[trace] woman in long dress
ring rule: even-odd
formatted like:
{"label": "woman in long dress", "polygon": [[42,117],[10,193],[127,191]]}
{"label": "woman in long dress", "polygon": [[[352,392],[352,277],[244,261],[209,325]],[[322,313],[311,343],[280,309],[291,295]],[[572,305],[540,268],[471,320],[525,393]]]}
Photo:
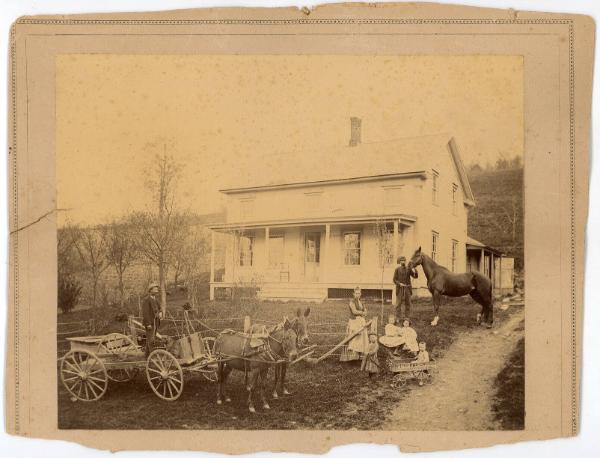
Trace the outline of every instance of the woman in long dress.
{"label": "woman in long dress", "polygon": [[360,300],[361,294],[361,289],[357,286],[354,290],[354,295],[349,304],[350,318],[347,325],[346,332],[347,337],[359,331],[362,327],[362,331],[358,335],[348,342],[348,344],[342,347],[342,352],[340,356],[340,361],[345,361],[360,360],[363,354],[367,352],[368,344],[368,331],[365,326],[366,322],[365,318],[367,313],[366,309]]}

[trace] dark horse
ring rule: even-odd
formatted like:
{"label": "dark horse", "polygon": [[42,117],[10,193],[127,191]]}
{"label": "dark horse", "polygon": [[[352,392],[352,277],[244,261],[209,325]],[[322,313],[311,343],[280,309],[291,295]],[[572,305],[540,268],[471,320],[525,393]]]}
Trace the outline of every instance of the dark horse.
{"label": "dark horse", "polygon": [[439,265],[432,259],[421,252],[421,246],[415,251],[408,265],[416,266],[421,265],[427,279],[427,286],[432,295],[435,316],[431,324],[433,326],[437,325],[439,318],[439,307],[443,296],[457,297],[464,296],[468,294],[478,303],[482,305],[482,310],[477,316],[477,323],[481,322],[481,318],[486,323],[488,328],[492,327],[493,319],[492,286],[490,280],[485,276],[479,272],[457,273],[453,273],[444,267]]}
{"label": "dark horse", "polygon": [[296,330],[298,318],[291,321],[284,317],[283,322],[268,330],[266,336],[262,338],[262,346],[253,347],[253,340],[247,334],[230,331],[224,331],[217,336],[214,346],[215,355],[219,360],[217,369],[218,385],[217,403],[230,402],[230,398],[223,393],[223,387],[231,371],[235,369],[246,373],[246,389],[248,393],[248,407],[250,412],[255,413],[253,398],[253,392],[258,389],[265,410],[270,408],[265,396],[264,387],[269,369],[272,365],[279,366],[282,360],[292,361],[298,356],[297,344],[299,337]]}

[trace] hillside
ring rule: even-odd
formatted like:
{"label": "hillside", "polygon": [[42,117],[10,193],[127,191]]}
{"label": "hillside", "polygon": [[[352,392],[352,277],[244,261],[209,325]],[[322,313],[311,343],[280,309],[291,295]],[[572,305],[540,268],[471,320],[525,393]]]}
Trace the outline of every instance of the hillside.
{"label": "hillside", "polygon": [[502,251],[508,256],[515,258],[515,267],[520,270],[523,268],[523,240],[524,236],[523,215],[523,168],[512,169],[488,170],[469,173],[469,179],[476,201],[476,206],[469,211],[468,226],[468,233],[473,238]]}

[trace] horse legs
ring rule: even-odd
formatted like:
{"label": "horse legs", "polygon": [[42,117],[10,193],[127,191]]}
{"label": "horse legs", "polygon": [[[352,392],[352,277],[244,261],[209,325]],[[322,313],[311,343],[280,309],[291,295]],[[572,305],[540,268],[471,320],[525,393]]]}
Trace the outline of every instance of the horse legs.
{"label": "horse legs", "polygon": [[272,395],[273,399],[277,399],[279,398],[278,391],[278,386],[281,374],[281,364],[276,364],[274,368],[275,379],[273,389]]}
{"label": "horse legs", "polygon": [[257,386],[257,382],[259,374],[259,369],[251,369],[249,376],[249,382],[246,387],[248,394],[248,400],[247,400],[249,411],[252,413],[256,413],[256,410],[254,406],[253,399],[253,392],[256,386]]}
{"label": "horse legs", "polygon": [[268,368],[260,370],[259,375],[259,381],[260,389],[259,389],[264,410],[265,409],[270,409],[270,406],[267,401],[265,394],[265,387],[267,379],[268,373]]}
{"label": "horse legs", "polygon": [[291,394],[287,389],[285,386],[285,379],[287,368],[287,363],[282,363],[281,370],[281,382],[280,380],[282,394],[286,395],[290,395]]}
{"label": "horse legs", "polygon": [[477,290],[470,291],[470,297],[482,306],[481,312],[477,316],[477,323],[480,324],[486,323],[487,328],[492,328],[493,318],[493,304],[490,300],[486,300],[481,293]]}
{"label": "horse legs", "polygon": [[217,404],[222,404],[224,396],[226,402],[231,402],[230,396],[224,395],[224,390],[223,388],[225,384],[226,380],[232,369],[225,363],[219,361],[217,368],[218,387]]}
{"label": "horse legs", "polygon": [[435,326],[438,324],[439,318],[439,310],[441,299],[441,294],[434,290],[432,293],[432,299],[434,310],[434,318],[431,323],[431,326]]}

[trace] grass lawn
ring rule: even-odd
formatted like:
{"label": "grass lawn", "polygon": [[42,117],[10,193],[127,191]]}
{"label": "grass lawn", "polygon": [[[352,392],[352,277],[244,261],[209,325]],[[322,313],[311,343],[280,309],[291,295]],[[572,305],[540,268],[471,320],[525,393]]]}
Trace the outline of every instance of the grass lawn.
{"label": "grass lawn", "polygon": [[[233,372],[228,381],[228,392],[232,399],[231,404],[216,405],[216,385],[205,380],[201,376],[187,375],[182,396],[175,402],[164,402],[154,395],[145,378],[145,373],[140,373],[133,381],[123,384],[111,383],[103,398],[95,402],[72,402],[59,380],[58,393],[59,410],[58,421],[60,428],[89,429],[374,429],[383,423],[387,414],[410,390],[420,388],[409,383],[406,387],[395,389],[390,386],[391,376],[383,373],[371,380],[359,368],[358,362],[342,363],[336,358],[330,358],[318,364],[299,363],[288,370],[287,382],[293,396],[271,401],[271,411],[263,411],[257,401],[258,414],[249,414],[246,405],[246,394],[243,384],[243,372]],[[200,315],[207,319],[223,318],[223,322],[206,321],[212,327],[241,329],[242,321],[230,319],[249,315],[255,320],[279,321],[285,315],[292,316],[297,308],[310,305],[309,332],[313,343],[330,346],[342,340],[348,313],[347,301],[330,301],[321,304],[255,302],[235,305],[227,302],[208,302],[201,307]],[[426,341],[432,358],[442,358],[445,351],[459,333],[475,327],[475,317],[480,307],[467,298],[447,300],[442,307],[440,324],[435,328],[428,325],[432,317],[431,299],[415,299],[413,306],[413,325],[421,340]],[[84,321],[93,311],[83,310],[71,314],[59,315],[59,320]],[[123,323],[110,321],[102,332],[123,329]],[[496,322],[502,322],[512,312],[495,309]],[[380,314],[380,304],[367,304],[369,316]],[[394,309],[390,304],[385,304],[384,317]],[[328,349],[319,347],[317,356]],[[269,378],[269,389],[273,380],[272,373]],[[326,335],[338,331],[342,335]]]}

